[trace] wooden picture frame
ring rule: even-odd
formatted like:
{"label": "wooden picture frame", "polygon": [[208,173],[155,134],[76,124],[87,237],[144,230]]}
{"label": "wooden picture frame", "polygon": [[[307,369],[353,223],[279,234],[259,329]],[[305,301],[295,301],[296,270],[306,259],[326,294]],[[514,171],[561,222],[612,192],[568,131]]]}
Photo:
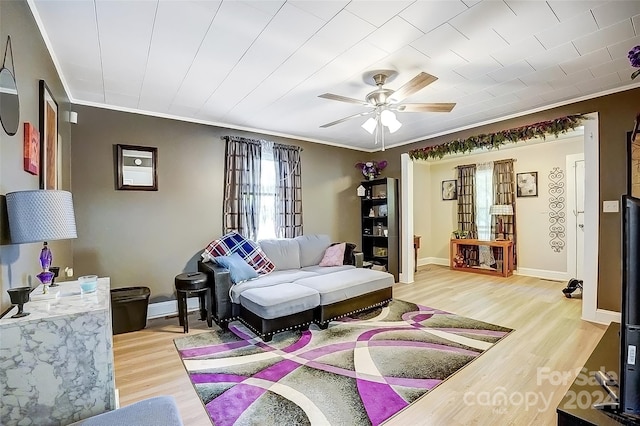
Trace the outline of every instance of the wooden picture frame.
{"label": "wooden picture frame", "polygon": [[457,200],[457,180],[446,180],[441,182],[441,190],[442,200]]}
{"label": "wooden picture frame", "polygon": [[526,172],[522,173],[516,173],[516,197],[538,197],[538,172]]}
{"label": "wooden picture frame", "polygon": [[39,109],[40,147],[40,189],[55,190],[59,188],[59,175],[60,171],[58,166],[59,162],[58,135],[58,105],[56,101],[44,80],[39,80],[39,92],[40,96]]}
{"label": "wooden picture frame", "polygon": [[117,144],[115,148],[116,190],[158,191],[157,167],[158,157],[158,149],[153,147]]}
{"label": "wooden picture frame", "polygon": [[34,175],[39,175],[40,151],[40,135],[37,128],[30,123],[26,122],[24,126],[23,155],[23,165],[24,171]]}

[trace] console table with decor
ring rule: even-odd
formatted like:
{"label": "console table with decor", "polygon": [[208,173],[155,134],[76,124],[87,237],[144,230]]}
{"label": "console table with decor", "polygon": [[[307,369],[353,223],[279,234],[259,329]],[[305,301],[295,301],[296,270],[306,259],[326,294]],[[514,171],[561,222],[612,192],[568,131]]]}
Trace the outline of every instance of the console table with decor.
{"label": "console table with decor", "polygon": [[24,305],[24,311],[30,315],[20,318],[10,318],[18,311],[17,306],[10,309],[0,320],[0,424],[4,426],[28,424],[36,425],[55,424],[67,424],[99,414],[116,408],[114,366],[112,346],[112,322],[110,306],[110,278],[99,278],[96,292],[82,294],[78,281],[62,282],[56,287],[49,288],[49,295],[42,295],[42,284],[31,292],[31,300]]}
{"label": "console table with decor", "polygon": [[[451,239],[450,244],[450,269],[460,271],[507,277],[512,275],[514,267],[513,260],[513,242],[509,240],[496,240],[488,241],[473,239]],[[498,249],[502,254],[502,267],[498,269],[492,269],[469,266],[465,263],[461,266],[456,264],[455,257],[461,255],[463,247],[473,246],[478,247],[483,245]]]}

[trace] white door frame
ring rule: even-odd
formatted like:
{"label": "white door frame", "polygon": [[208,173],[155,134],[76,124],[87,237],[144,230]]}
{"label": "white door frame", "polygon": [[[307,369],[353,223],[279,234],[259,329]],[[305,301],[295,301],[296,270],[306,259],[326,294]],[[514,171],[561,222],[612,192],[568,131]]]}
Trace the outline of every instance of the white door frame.
{"label": "white door frame", "polygon": [[566,208],[567,225],[566,227],[567,233],[567,274],[569,278],[578,278],[584,276],[584,264],[581,271],[576,271],[577,255],[577,218],[575,212],[577,211],[576,200],[576,174],[575,163],[579,161],[584,161],[584,153],[566,155],[567,210]]}
{"label": "white door frame", "polygon": [[[584,275],[583,284],[582,319],[589,321],[607,324],[613,321],[620,321],[620,313],[605,310],[597,309],[598,271],[600,193],[599,188],[599,125],[598,112],[587,114],[584,123],[584,129],[585,188],[590,188],[585,193]],[[413,163],[407,153],[402,153],[401,158],[401,200],[402,210],[401,233],[402,239],[401,258],[402,272],[400,276],[400,282],[413,283]]]}
{"label": "white door frame", "polygon": [[584,123],[584,149],[585,171],[585,188],[590,188],[585,193],[585,209],[584,222],[585,226],[584,245],[584,266],[582,312],[582,319],[603,324],[608,324],[612,321],[620,322],[620,313],[597,308],[598,276],[599,231],[600,196],[599,185],[599,124],[598,113],[590,113]]}
{"label": "white door frame", "polygon": [[413,199],[414,194],[413,169],[413,162],[408,153],[402,153],[401,158],[401,230],[401,272],[399,276],[399,282],[408,284],[414,282],[414,247],[413,243],[414,225],[414,216],[413,212],[414,208]]}

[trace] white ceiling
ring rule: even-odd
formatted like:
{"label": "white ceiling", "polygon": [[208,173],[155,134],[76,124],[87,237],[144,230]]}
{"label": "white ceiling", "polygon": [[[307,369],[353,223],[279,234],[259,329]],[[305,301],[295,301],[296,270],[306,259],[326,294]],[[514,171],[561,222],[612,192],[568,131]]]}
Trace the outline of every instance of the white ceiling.
{"label": "white ceiling", "polygon": [[399,1],[290,0],[286,1],[72,1],[28,0],[73,103],[108,107],[287,136],[365,150],[375,149],[372,136],[360,127],[367,117],[358,118],[324,129],[320,125],[367,110],[364,106],[319,98],[325,92],[361,99],[375,88],[363,81],[363,74],[374,69],[395,69],[399,75],[385,87],[397,89],[422,70],[439,78],[436,82],[408,98],[406,102],[457,102],[451,113],[398,113],[402,128],[386,138],[389,147],[512,115],[640,86],[639,82],[632,83],[627,51],[640,43],[640,0],[540,1],[487,0]]}

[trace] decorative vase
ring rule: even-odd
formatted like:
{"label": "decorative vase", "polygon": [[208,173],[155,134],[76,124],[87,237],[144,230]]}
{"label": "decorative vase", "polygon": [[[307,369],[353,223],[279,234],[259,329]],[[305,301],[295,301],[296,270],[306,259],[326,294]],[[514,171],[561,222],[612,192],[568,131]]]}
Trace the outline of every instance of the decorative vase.
{"label": "decorative vase", "polygon": [[23,311],[23,305],[29,301],[29,297],[31,289],[30,287],[20,287],[16,288],[11,288],[7,290],[10,297],[11,303],[18,306],[18,312],[10,318],[20,318],[29,315],[29,313]]}
{"label": "decorative vase", "polygon": [[50,285],[53,279],[54,275],[54,273],[47,270],[43,271],[37,275],[37,277],[41,282],[43,285],[43,294],[47,294],[48,292],[49,285]]}

